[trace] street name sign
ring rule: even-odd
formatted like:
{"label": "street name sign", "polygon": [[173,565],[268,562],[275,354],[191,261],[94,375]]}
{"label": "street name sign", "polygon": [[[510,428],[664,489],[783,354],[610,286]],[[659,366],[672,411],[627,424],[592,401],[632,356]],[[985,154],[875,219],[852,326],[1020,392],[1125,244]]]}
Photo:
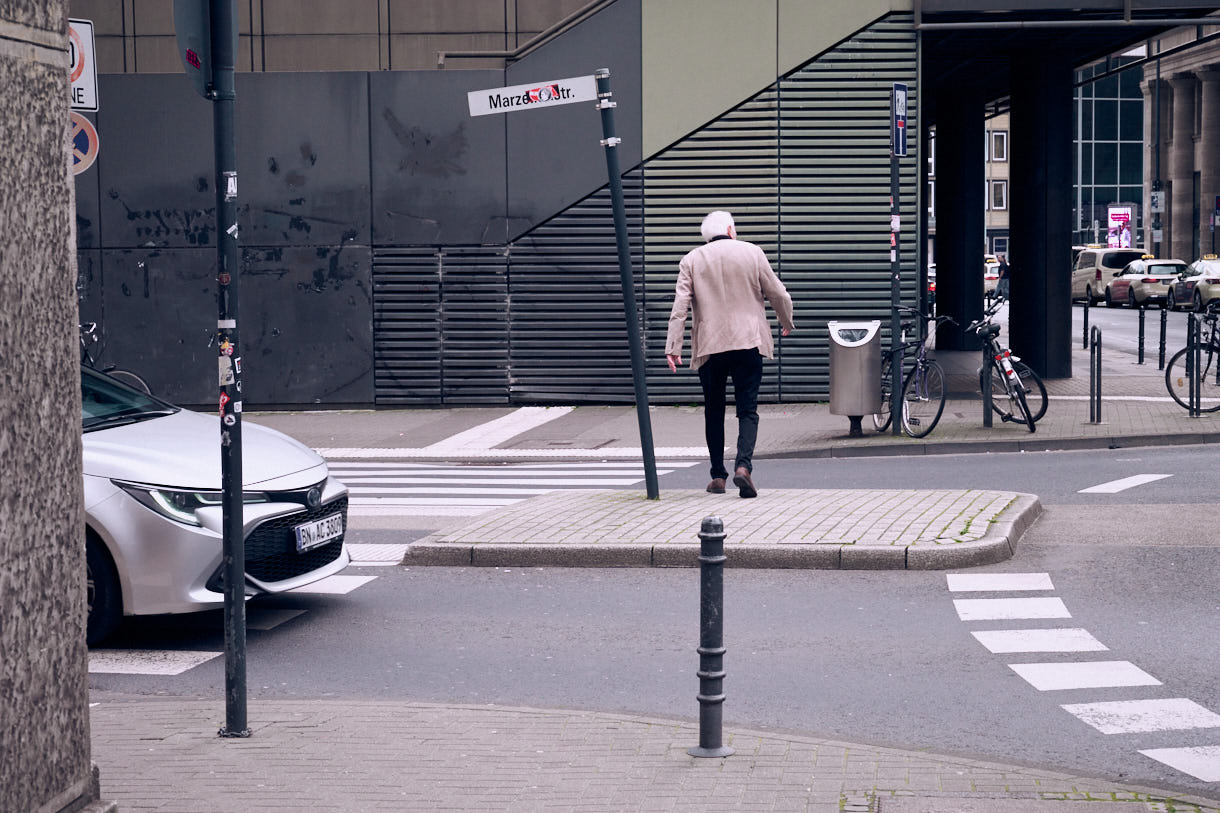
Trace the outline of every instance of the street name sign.
{"label": "street name sign", "polygon": [[585,76],[468,92],[468,104],[471,117],[556,106],[579,102],[597,101],[596,79],[593,75]]}
{"label": "street name sign", "polygon": [[71,109],[77,110],[98,111],[97,75],[92,20],[70,19],[69,40],[69,52],[71,91]]}

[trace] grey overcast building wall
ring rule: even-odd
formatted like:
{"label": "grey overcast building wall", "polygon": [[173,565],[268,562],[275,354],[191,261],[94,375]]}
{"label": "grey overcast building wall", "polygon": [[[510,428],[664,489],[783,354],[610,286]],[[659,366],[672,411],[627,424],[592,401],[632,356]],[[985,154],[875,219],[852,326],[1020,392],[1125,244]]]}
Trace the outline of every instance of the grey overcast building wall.
{"label": "grey overcast building wall", "polygon": [[[466,109],[466,92],[611,68],[627,188],[638,301],[651,356],[650,385],[658,401],[685,402],[698,395],[694,376],[663,376],[657,315],[669,308],[678,257],[700,240],[697,225],[708,209],[726,207],[736,212],[743,236],[764,245],[806,319],[802,334],[784,342],[770,399],[824,397],[828,391],[825,321],[836,318],[880,318],[889,306],[888,107],[892,82],[910,85],[911,133],[920,132],[912,15],[891,13],[889,0],[859,0],[814,28],[807,5],[776,0],[749,22],[760,48],[735,50],[728,67],[708,62],[692,73],[687,61],[709,59],[702,37],[725,33],[708,22],[706,0],[657,3],[617,0],[508,67],[475,70],[256,72],[237,77],[240,212],[246,303],[247,402],[252,405],[445,403],[620,402],[633,398],[598,118],[586,104],[471,119]],[[103,146],[95,168],[78,175],[82,309],[104,326],[106,360],[139,370],[161,395],[193,405],[211,400],[206,315],[215,311],[207,111],[180,76],[147,73],[102,76],[102,108],[95,117]],[[901,208],[915,222],[917,138],[903,164]],[[901,232],[905,298],[914,297],[914,230]],[[126,326],[153,325],[154,343]],[[664,24],[669,40],[649,39]]]}
{"label": "grey overcast building wall", "polygon": [[68,119],[67,24],[65,3],[0,0],[0,144],[6,146],[0,154],[0,284],[6,293],[0,308],[0,358],[4,358],[0,403],[0,453],[9,474],[0,502],[0,762],[0,810],[13,811],[72,809],[96,799],[97,786],[91,770],[84,623],[84,566],[79,363],[76,348],[77,311],[73,287],[72,187],[68,171],[66,145]]}

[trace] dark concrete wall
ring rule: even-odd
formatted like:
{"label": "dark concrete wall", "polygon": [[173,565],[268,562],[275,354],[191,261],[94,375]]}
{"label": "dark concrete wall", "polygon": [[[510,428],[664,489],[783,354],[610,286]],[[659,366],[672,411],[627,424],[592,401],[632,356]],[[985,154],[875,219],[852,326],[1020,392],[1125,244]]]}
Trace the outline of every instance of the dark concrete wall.
{"label": "dark concrete wall", "polygon": [[0,173],[0,286],[4,291],[0,322],[0,455],[9,474],[0,499],[0,671],[0,809],[7,811],[59,810],[79,799],[92,799],[84,622],[84,564],[80,421],[80,381],[77,354],[72,192],[65,148],[68,121],[67,30],[65,3],[0,0],[0,22],[7,30],[0,42]]}

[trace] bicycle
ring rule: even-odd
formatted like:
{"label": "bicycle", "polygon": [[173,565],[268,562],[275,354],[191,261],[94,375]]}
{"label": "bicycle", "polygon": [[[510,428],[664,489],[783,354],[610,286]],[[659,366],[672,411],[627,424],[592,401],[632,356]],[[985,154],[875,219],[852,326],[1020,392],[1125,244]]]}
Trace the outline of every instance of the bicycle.
{"label": "bicycle", "polygon": [[133,372],[118,368],[114,365],[99,367],[94,354],[94,350],[99,340],[96,322],[79,323],[82,364],[113,378],[130,387],[146,394],[151,394],[151,388],[140,376]]}
{"label": "bicycle", "polygon": [[[1036,422],[1044,416],[1047,408],[1047,394],[1045,386],[1039,376],[1008,349],[1002,346],[998,337],[1001,327],[992,321],[1005,300],[998,297],[985,309],[983,317],[967,326],[964,331],[976,333],[983,341],[986,349],[984,366],[979,370],[979,386],[982,393],[987,381],[987,376],[991,376],[992,408],[1004,421],[1025,423],[1031,433],[1036,431]],[[1035,403],[1029,403],[1032,395]]]}
{"label": "bicycle", "polygon": [[[1201,317],[1203,322],[1199,360],[1198,395],[1201,412],[1211,413],[1220,410],[1220,335],[1217,330],[1217,321],[1220,317],[1216,312],[1216,302],[1207,304],[1205,315]],[[1165,376],[1166,387],[1174,401],[1184,408],[1189,409],[1190,376],[1188,346],[1175,353],[1166,365]],[[1204,401],[1211,402],[1211,406],[1202,406]]]}
{"label": "bicycle", "polygon": [[[939,363],[927,356],[927,336],[923,332],[924,326],[934,319],[912,308],[900,307],[899,310],[918,317],[919,337],[916,341],[907,341],[905,323],[900,336],[900,344],[897,351],[904,360],[909,356],[914,359],[909,370],[905,370],[902,397],[902,431],[912,438],[923,438],[932,432],[942,415],[946,398],[944,370]],[[886,431],[891,425],[892,360],[895,350],[883,352],[881,391],[882,395],[881,412],[873,415],[874,426],[880,432]],[[936,326],[946,322],[957,324],[950,316],[935,317]]]}

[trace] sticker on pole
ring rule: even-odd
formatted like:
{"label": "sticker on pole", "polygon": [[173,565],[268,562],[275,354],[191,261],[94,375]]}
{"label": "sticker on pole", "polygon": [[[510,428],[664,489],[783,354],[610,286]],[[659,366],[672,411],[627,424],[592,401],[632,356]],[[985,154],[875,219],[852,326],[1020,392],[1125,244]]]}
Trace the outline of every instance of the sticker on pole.
{"label": "sticker on pole", "polygon": [[97,132],[92,123],[81,114],[74,111],[70,115],[71,122],[70,133],[70,145],[72,157],[72,171],[74,175],[78,175],[90,168],[94,163],[100,150],[100,144]]}
{"label": "sticker on pole", "polygon": [[93,25],[91,20],[69,19],[69,73],[71,85],[71,110],[86,110],[96,112],[98,108],[97,75],[94,46]]}
{"label": "sticker on pole", "polygon": [[471,117],[556,106],[578,102],[596,101],[597,97],[596,82],[594,75],[468,92],[468,102]]}

